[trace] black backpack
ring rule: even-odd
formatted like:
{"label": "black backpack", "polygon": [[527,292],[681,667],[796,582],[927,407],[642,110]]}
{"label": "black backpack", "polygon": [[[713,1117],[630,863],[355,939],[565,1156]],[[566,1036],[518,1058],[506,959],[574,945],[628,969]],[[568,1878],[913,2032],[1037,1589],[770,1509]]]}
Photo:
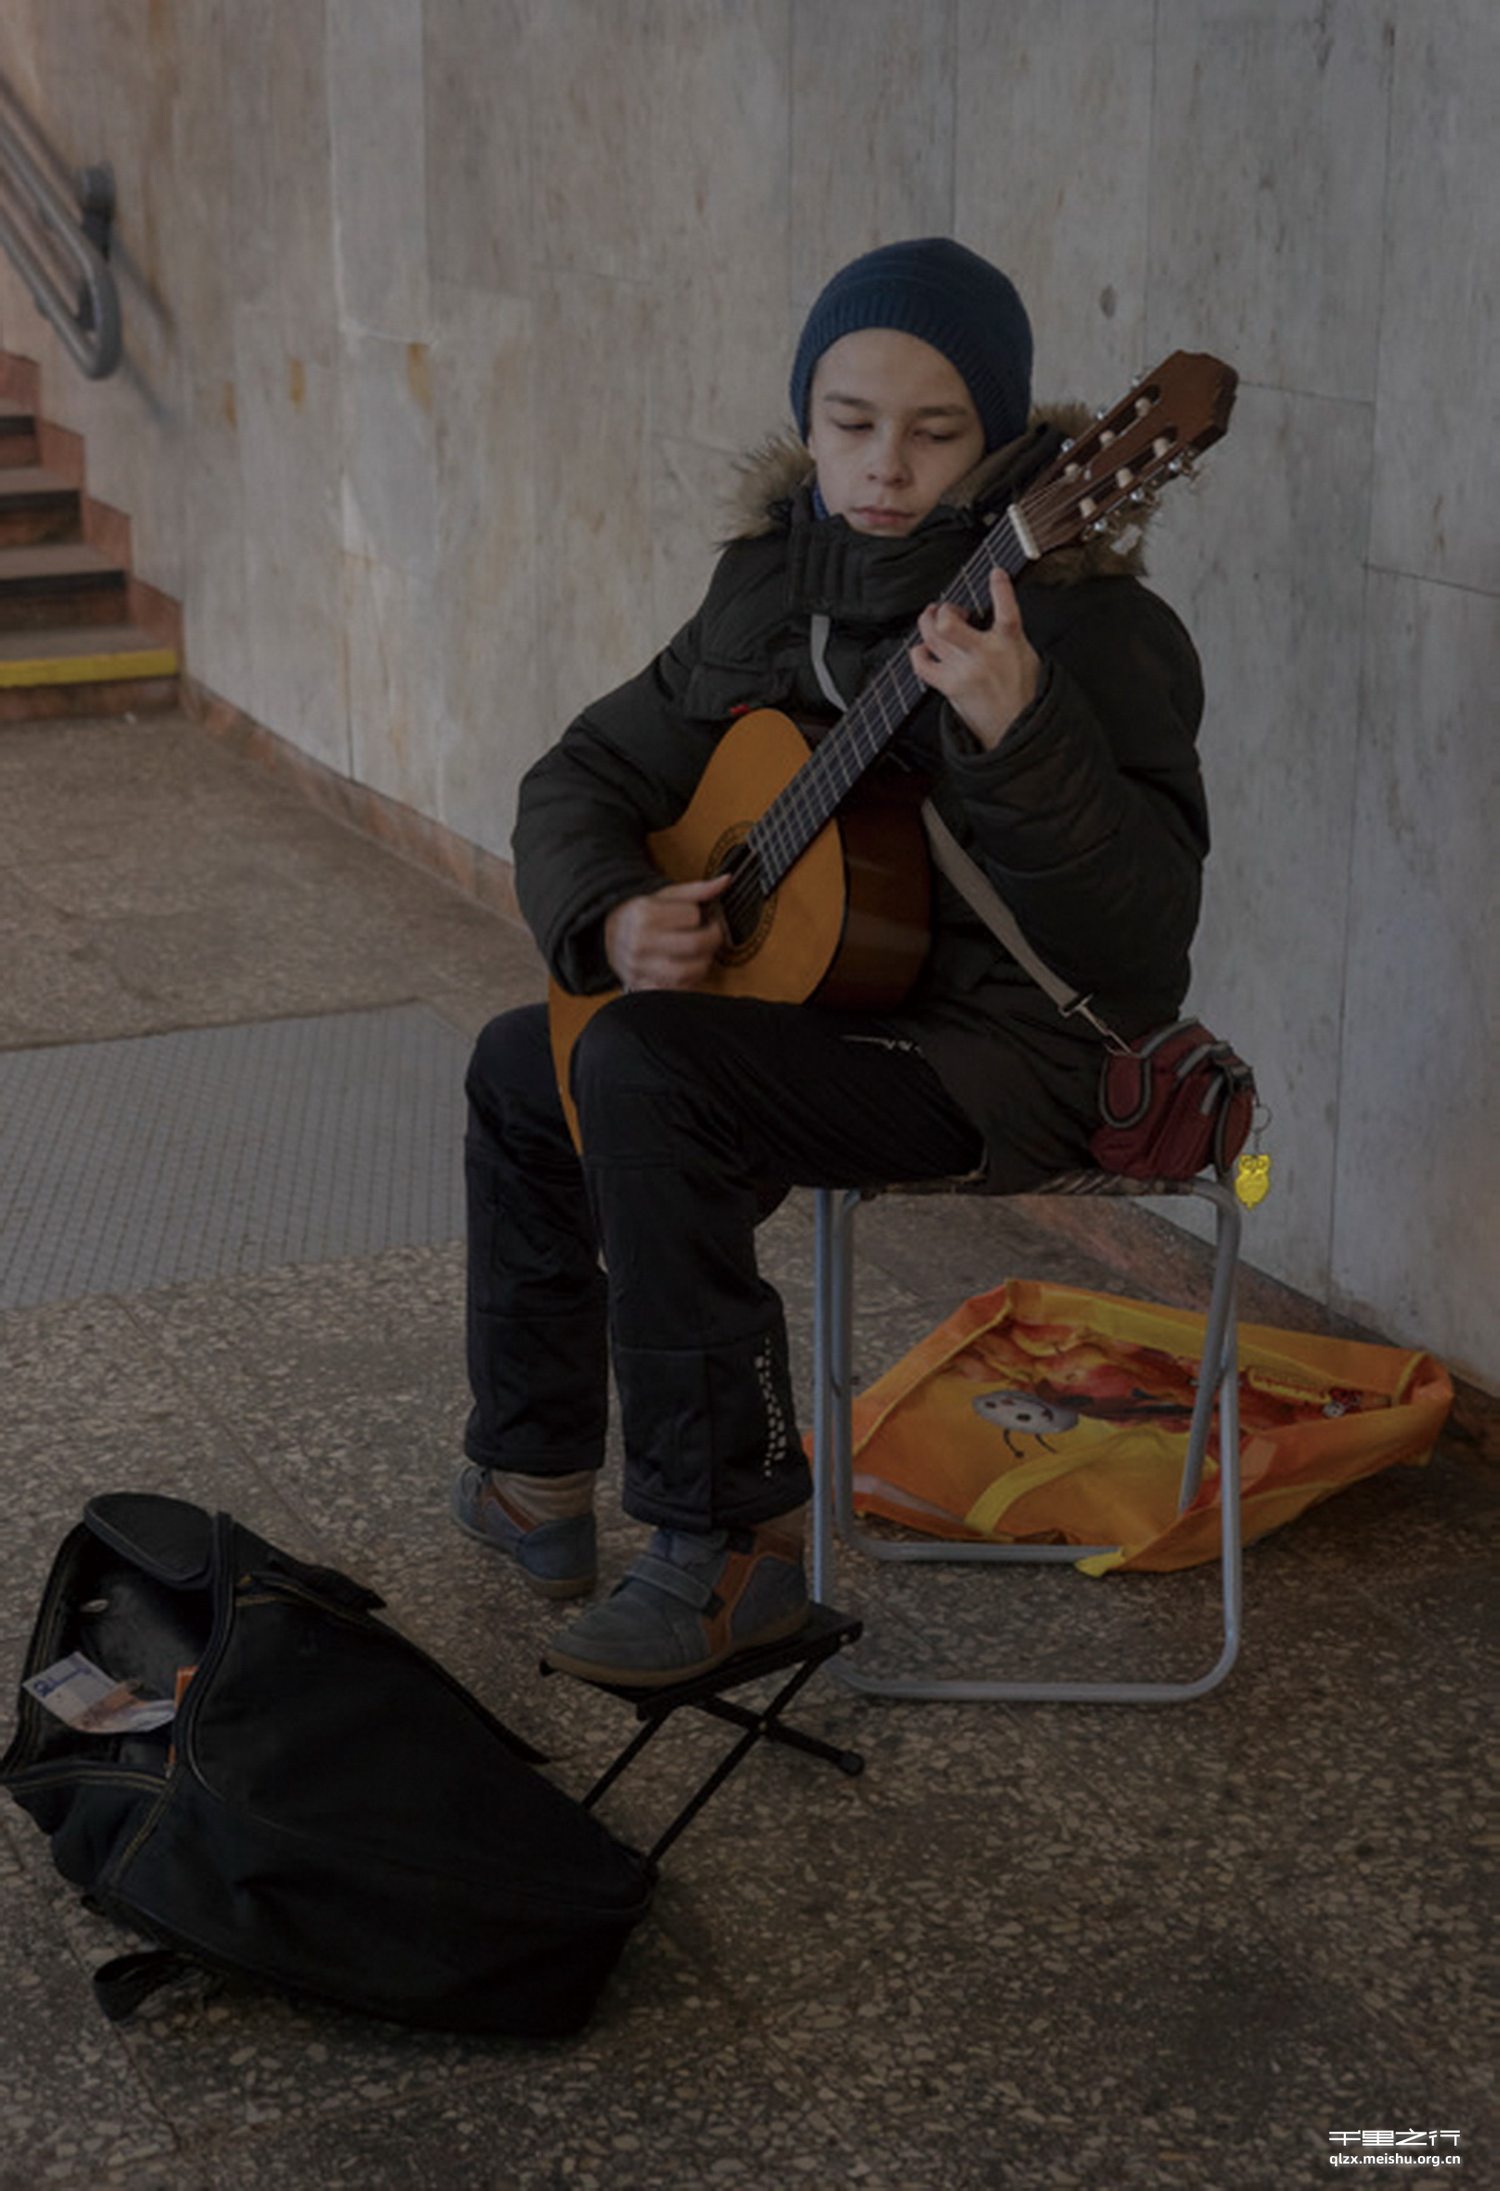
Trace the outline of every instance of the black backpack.
{"label": "black backpack", "polygon": [[82,1733],[21,1690],[18,1734],[0,1765],[0,1779],[49,1837],[57,1866],[103,1914],[149,1936],[157,1951],[118,1958],[95,1976],[100,2005],[119,2018],[189,1961],[420,2027],[547,2037],[578,2030],[651,1896],[652,1867],[537,1771],[538,1757],[433,1660],[374,1616],[383,1600],[348,1576],[285,1555],[228,1516],[153,1494],[96,1497],[58,1551],[28,1652],[23,1680],[77,1652],[150,1698],[182,1697],[174,1719],[148,1732]]}

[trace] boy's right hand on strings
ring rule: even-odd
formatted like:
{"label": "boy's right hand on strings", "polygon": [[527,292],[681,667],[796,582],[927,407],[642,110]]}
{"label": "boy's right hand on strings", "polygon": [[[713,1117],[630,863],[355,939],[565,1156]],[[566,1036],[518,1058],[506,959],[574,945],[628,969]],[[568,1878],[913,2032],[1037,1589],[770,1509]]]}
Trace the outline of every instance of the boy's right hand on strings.
{"label": "boy's right hand on strings", "polygon": [[706,879],[670,884],[659,890],[628,898],[613,908],[604,921],[604,946],[607,959],[625,990],[693,989],[701,984],[727,933],[716,900],[729,885],[728,873]]}

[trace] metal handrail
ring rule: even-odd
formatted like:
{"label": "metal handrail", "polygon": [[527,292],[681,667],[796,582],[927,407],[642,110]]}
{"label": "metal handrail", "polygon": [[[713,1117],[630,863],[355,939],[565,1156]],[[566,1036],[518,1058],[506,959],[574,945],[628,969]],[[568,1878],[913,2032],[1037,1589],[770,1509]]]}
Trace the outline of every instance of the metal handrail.
{"label": "metal handrail", "polygon": [[[0,242],[26,282],[33,299],[86,377],[102,380],[115,370],[121,359],[121,317],[117,287],[107,259],[109,224],[114,204],[113,175],[107,165],[85,169],[78,179],[78,203],[72,204],[27,150],[8,115],[0,108],[0,186],[10,198],[0,197]],[[70,296],[65,284],[70,271],[80,284]],[[29,220],[31,232],[19,224]]]}

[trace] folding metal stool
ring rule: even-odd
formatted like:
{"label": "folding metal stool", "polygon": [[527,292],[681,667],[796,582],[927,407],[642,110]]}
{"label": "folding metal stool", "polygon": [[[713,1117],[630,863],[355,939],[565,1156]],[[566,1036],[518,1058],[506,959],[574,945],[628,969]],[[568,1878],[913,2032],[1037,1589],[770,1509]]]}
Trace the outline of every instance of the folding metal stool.
{"label": "folding metal stool", "polygon": [[[817,1738],[784,1720],[784,1710],[820,1666],[861,1635],[860,1621],[824,1605],[814,1604],[806,1624],[788,1639],[739,1651],[706,1674],[652,1689],[597,1680],[588,1684],[633,1706],[639,1725],[638,1731],[582,1799],[583,1807],[592,1810],[678,1709],[688,1707],[742,1729],[739,1739],[699,1785],[651,1847],[648,1858],[654,1865],[761,1739],[778,1743],[834,1764],[846,1775],[857,1776],[865,1767],[862,1754]],[[786,1673],[791,1674],[767,1704],[750,1708],[724,1694],[764,1675]],[[557,1671],[544,1656],[539,1669],[545,1676]]]}
{"label": "folding metal stool", "polygon": [[[1140,1181],[1087,1170],[1058,1176],[1027,1192],[1038,1194],[1201,1198],[1216,1210],[1214,1274],[1200,1372],[1178,1502],[1180,1513],[1198,1493],[1216,1401],[1220,1424],[1219,1489],[1222,1644],[1211,1670],[1193,1681],[1108,1681],[886,1678],[867,1674],[841,1656],[829,1669],[845,1684],[865,1694],[898,1698],[1021,1701],[1175,1702],[1202,1696],[1225,1678],[1239,1653],[1241,1603],[1240,1454],[1235,1286],[1240,1242],[1240,1209],[1231,1188],[1210,1177]],[[963,1192],[971,1183],[955,1179],[885,1188],[820,1189],[816,1194],[812,1592],[821,1601],[832,1590],[832,1532],[877,1560],[893,1562],[1072,1562],[1119,1547],[958,1541],[891,1541],[859,1528],[854,1517],[852,1431],[853,1220],[861,1202],[883,1192]]]}

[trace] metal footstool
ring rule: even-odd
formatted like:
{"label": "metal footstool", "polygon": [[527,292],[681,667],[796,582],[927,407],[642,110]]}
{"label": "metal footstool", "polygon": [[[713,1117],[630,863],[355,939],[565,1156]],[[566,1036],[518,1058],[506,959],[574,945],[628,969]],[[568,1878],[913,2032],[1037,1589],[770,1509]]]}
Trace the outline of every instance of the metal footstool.
{"label": "metal footstool", "polygon": [[[836,1765],[845,1775],[858,1776],[865,1763],[860,1753],[831,1744],[788,1723],[782,1714],[819,1667],[837,1662],[837,1654],[860,1637],[861,1622],[824,1604],[814,1603],[802,1629],[778,1643],[749,1647],[706,1674],[656,1688],[593,1681],[588,1684],[633,1706],[640,1728],[581,1800],[591,1810],[627,1769],[677,1710],[688,1707],[743,1730],[739,1739],[701,1783],[649,1849],[654,1864],[761,1740],[768,1740]],[[789,1676],[768,1703],[758,1708],[739,1703],[724,1692],[790,1669]],[[544,1658],[539,1669],[544,1676],[558,1671]]]}

